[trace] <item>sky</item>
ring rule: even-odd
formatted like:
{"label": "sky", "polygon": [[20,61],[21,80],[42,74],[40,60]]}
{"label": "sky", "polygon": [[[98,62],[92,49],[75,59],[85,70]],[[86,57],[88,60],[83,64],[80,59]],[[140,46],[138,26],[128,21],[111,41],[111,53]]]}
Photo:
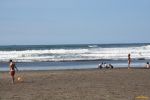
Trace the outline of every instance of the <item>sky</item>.
{"label": "sky", "polygon": [[150,0],[0,0],[0,45],[39,45],[43,44],[47,45],[56,44],[96,44],[119,43],[150,43]]}

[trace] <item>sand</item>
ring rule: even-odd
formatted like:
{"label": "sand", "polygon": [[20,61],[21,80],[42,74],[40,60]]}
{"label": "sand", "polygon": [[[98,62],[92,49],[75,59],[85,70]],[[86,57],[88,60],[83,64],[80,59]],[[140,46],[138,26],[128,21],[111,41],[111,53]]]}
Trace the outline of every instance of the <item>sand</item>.
{"label": "sand", "polygon": [[[47,71],[21,71],[16,74],[16,77],[21,76],[23,81],[16,81],[14,85],[11,82],[8,72],[0,72],[0,100],[150,100],[150,69],[122,69],[116,68],[118,69],[105,69],[101,70],[97,69],[71,70]],[[136,98],[139,96],[147,96],[147,99],[142,99]]]}

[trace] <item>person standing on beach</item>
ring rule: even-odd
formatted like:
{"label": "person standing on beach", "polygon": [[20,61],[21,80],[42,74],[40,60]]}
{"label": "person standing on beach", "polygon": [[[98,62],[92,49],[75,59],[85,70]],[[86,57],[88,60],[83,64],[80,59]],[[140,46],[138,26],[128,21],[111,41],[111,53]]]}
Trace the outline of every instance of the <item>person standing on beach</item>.
{"label": "person standing on beach", "polygon": [[10,73],[12,80],[13,85],[14,84],[15,76],[15,68],[18,72],[18,70],[15,64],[11,59],[9,62],[10,72]]}
{"label": "person standing on beach", "polygon": [[150,68],[150,66],[149,62],[147,62],[146,67],[146,68]]}
{"label": "person standing on beach", "polygon": [[130,69],[131,57],[130,52],[128,55],[128,69]]}

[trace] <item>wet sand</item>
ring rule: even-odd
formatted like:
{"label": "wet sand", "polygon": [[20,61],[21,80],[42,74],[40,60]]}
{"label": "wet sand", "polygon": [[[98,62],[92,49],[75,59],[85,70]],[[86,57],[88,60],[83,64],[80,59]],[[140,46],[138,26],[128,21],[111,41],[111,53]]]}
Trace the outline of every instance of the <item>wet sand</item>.
{"label": "wet sand", "polygon": [[[119,68],[115,69],[104,69],[100,70],[98,69],[70,70],[48,71],[21,71],[16,74],[16,77],[21,76],[23,81],[16,81],[14,85],[11,82],[8,72],[0,72],[0,100],[150,100],[150,69],[136,69],[138,68],[132,69],[122,69]],[[147,96],[147,99],[141,99],[135,98],[139,96]]]}

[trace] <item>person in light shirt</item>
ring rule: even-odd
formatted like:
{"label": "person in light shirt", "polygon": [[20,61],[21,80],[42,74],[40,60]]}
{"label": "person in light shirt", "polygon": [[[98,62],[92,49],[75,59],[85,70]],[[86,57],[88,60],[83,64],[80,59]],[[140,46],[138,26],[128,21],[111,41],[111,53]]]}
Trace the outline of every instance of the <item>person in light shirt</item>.
{"label": "person in light shirt", "polygon": [[147,62],[146,67],[146,68],[150,68],[150,66],[149,62]]}

